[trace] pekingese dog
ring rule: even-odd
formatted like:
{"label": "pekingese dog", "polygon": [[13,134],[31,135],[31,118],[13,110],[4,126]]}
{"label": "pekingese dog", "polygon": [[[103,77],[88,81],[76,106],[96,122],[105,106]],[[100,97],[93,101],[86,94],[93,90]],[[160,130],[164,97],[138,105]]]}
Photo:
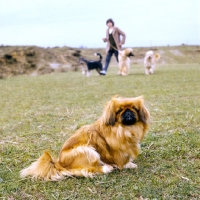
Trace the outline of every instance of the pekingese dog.
{"label": "pekingese dog", "polygon": [[129,48],[126,49],[121,51],[117,51],[119,52],[118,56],[119,64],[119,68],[118,75],[122,75],[123,76],[128,75],[130,67],[130,57],[133,56],[134,56],[133,53],[133,49]]}
{"label": "pekingese dog", "polygon": [[34,162],[27,168],[21,171],[21,177],[31,176],[33,178],[38,178],[55,181],[63,179],[67,176],[78,176],[91,177],[97,174],[103,174],[111,172],[116,167],[120,169],[127,168],[135,168],[138,166],[132,162],[138,155],[139,151],[140,143],[148,129],[149,113],[144,104],[143,97],[141,96],[134,98],[128,98],[114,97],[109,101],[107,102],[102,115],[93,125],[86,125],[77,130],[64,144],[60,152],[58,159],[53,159],[48,152],[44,152],[42,156],[38,160]]}
{"label": "pekingese dog", "polygon": [[153,74],[154,72],[155,67],[156,63],[160,58],[160,54],[156,53],[155,53],[152,51],[147,51],[145,55],[144,61],[145,73],[146,75]]}

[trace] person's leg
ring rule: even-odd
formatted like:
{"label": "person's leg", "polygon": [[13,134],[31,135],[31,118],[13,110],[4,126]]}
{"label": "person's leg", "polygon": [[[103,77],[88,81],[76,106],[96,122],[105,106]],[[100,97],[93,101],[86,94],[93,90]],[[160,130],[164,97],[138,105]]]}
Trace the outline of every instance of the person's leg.
{"label": "person's leg", "polygon": [[111,50],[109,50],[106,56],[105,64],[103,70],[101,71],[100,72],[101,75],[106,75],[106,72],[108,68],[110,61],[111,58],[113,54],[113,51]]}
{"label": "person's leg", "polygon": [[106,60],[103,70],[107,71],[110,61],[111,58],[113,54],[113,50],[109,50],[106,57]]}
{"label": "person's leg", "polygon": [[119,62],[118,59],[118,51],[116,50],[114,50],[114,54],[116,58],[117,62]]}

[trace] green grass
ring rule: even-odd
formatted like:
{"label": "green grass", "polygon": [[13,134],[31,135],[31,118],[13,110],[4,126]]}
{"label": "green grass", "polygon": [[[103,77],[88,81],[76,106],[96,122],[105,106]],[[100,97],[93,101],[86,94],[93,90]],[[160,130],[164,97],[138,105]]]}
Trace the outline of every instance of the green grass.
{"label": "green grass", "polygon": [[[130,75],[123,77],[117,76],[117,67],[110,67],[106,77],[98,76],[95,71],[90,78],[82,76],[81,71],[46,75],[35,77],[21,76],[0,80],[0,199],[101,199],[140,199],[144,198],[151,199],[200,199],[200,72],[200,64],[175,65],[159,65],[153,75],[145,77],[143,67],[139,65],[132,65]],[[35,160],[46,150],[51,150],[52,154],[56,157],[65,140],[76,130],[83,125],[92,123],[100,117],[105,103],[115,94],[125,97],[132,97],[143,95],[152,117],[149,131],[141,144],[141,150],[136,162],[139,168],[135,170],[126,169],[121,171],[117,170],[107,175],[99,175],[92,179],[86,178],[71,178],[58,182],[33,181],[29,179],[20,179],[18,172]]]}

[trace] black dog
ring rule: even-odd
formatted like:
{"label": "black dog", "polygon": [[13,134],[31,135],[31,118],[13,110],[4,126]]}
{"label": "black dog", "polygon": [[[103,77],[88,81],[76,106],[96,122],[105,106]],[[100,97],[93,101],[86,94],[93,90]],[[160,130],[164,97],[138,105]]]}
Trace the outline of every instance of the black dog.
{"label": "black dog", "polygon": [[[103,58],[101,54],[100,53],[96,53],[93,55],[98,56],[99,56],[99,60],[98,61],[88,60],[87,60],[83,58],[79,58],[79,64],[81,64],[82,68],[82,74],[84,74],[88,76],[92,75],[91,74],[91,72],[90,71],[94,69],[96,69],[96,71],[100,74],[101,69],[102,71],[102,63],[101,63]],[[86,67],[85,65],[86,63]]]}

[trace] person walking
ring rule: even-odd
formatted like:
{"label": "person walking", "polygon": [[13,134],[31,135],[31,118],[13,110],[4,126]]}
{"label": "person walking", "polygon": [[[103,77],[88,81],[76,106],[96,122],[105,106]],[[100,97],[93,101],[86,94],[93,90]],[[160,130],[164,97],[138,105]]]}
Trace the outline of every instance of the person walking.
{"label": "person walking", "polygon": [[[101,76],[102,75],[106,75],[107,70],[110,62],[110,60],[113,54],[115,55],[117,61],[118,63],[118,50],[121,50],[122,44],[126,43],[125,42],[126,37],[125,33],[118,28],[119,27],[114,26],[114,21],[112,19],[108,19],[106,22],[106,24],[108,28],[106,32],[106,38],[103,38],[103,41],[106,42],[107,42],[106,53],[106,59],[104,67],[102,71],[100,71]],[[122,37],[122,38],[120,37],[121,35]]]}

